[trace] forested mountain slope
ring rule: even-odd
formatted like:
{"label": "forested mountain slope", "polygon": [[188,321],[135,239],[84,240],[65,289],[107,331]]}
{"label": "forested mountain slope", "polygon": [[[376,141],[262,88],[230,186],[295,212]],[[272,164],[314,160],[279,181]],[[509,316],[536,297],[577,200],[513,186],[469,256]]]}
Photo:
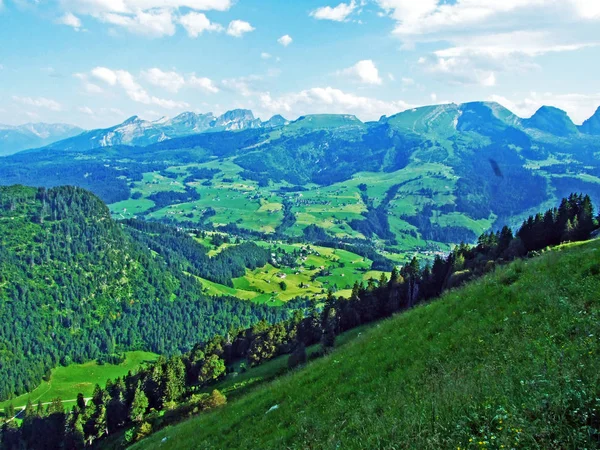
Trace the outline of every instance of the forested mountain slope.
{"label": "forested mountain slope", "polygon": [[600,370],[598,355],[600,351],[600,304],[597,294],[600,290],[600,242],[596,241],[564,245],[533,259],[517,261],[459,289],[448,292],[441,299],[379,323],[342,348],[227,405],[173,427],[169,427],[136,444],[135,449],[185,449],[376,448],[491,448],[596,448],[600,441]]}
{"label": "forested mountain slope", "polygon": [[288,318],[288,308],[271,308],[229,298],[207,298],[192,273],[225,283],[235,273],[255,264],[263,265],[266,251],[250,244],[210,260],[206,254],[206,249],[182,233],[164,226],[158,231],[145,229],[143,224],[119,224],[112,220],[108,208],[95,196],[79,188],[63,187],[50,189],[13,186],[0,188],[0,399],[32,390],[51,368],[57,365],[109,356],[124,350],[143,349],[165,354],[188,350],[195,344],[234,328],[245,328],[262,319],[273,322]]}

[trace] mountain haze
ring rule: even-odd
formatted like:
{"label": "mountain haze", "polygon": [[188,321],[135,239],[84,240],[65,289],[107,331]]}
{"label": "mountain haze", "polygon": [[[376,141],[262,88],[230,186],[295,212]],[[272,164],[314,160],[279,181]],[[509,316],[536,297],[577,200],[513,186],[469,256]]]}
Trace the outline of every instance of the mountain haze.
{"label": "mountain haze", "polygon": [[83,129],[72,125],[64,124],[31,123],[18,126],[0,125],[0,156],[8,155],[26,149],[41,147],[57,141],[63,140],[81,133]]}

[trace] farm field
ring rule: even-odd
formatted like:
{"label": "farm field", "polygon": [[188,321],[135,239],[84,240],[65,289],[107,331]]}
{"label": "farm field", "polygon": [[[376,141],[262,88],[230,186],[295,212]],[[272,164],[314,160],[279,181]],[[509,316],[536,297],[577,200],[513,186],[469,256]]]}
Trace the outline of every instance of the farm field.
{"label": "farm field", "polygon": [[[283,265],[279,267],[269,264],[253,270],[247,270],[244,276],[233,279],[233,287],[215,283],[205,279],[197,278],[208,295],[228,295],[272,306],[277,306],[296,297],[307,297],[318,300],[325,298],[331,288],[337,295],[349,296],[355,282],[366,283],[370,280],[378,281],[384,273],[389,279],[389,273],[371,270],[372,260],[345,250],[300,244],[286,244],[278,242],[255,241],[257,245],[274,249],[276,255],[283,251],[289,254],[295,253],[299,255],[295,258],[293,267]],[[209,238],[202,241],[211,249],[209,254],[215,254],[231,244],[223,244],[217,248],[210,247]]]}
{"label": "farm field", "polygon": [[[396,237],[398,248],[404,251],[416,249],[440,249],[443,244],[425,240],[418,235],[417,228],[405,221],[404,216],[416,215],[426,204],[436,207],[453,204],[457,178],[449,167],[435,163],[410,165],[404,169],[390,173],[372,172],[358,172],[349,180],[324,186],[307,183],[300,189],[286,182],[271,182],[266,185],[246,177],[241,168],[230,159],[225,159],[217,163],[213,161],[207,163],[172,166],[162,173],[150,172],[143,175],[142,180],[133,182],[132,198],[110,205],[113,216],[118,219],[137,217],[152,220],[167,220],[174,223],[204,223],[216,226],[235,224],[249,230],[272,234],[284,223],[284,203],[288,202],[293,221],[287,221],[284,230],[287,235],[301,236],[307,226],[316,225],[334,237],[364,239],[369,237],[351,227],[349,222],[363,220],[368,208],[365,198],[376,208],[380,204],[394,185],[402,185],[389,202],[389,229]],[[151,199],[158,193],[184,193],[186,189],[195,191],[198,195],[188,201],[179,201],[160,207]],[[492,221],[473,221],[464,216],[464,220],[453,216],[439,222],[464,227],[478,233]],[[214,171],[211,179],[188,178],[197,170]],[[376,241],[380,238],[371,236]]]}
{"label": "farm field", "polygon": [[0,403],[0,411],[10,404],[17,408],[25,406],[30,398],[34,404],[40,401],[44,403],[50,402],[56,398],[61,398],[67,407],[71,407],[79,392],[83,394],[86,398],[91,396],[96,384],[104,386],[108,379],[113,379],[125,375],[147,361],[155,361],[158,355],[150,352],[136,351],[126,353],[126,360],[119,365],[107,364],[100,365],[95,361],[88,362],[83,364],[72,364],[66,367],[58,367],[52,370],[50,381],[43,381],[36,389],[31,392]]}

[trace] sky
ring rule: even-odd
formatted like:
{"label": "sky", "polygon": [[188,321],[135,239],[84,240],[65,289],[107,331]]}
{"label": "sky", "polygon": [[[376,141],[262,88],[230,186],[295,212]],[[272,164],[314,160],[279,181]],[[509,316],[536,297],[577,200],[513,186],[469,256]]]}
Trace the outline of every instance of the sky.
{"label": "sky", "polygon": [[542,104],[563,108],[578,125],[600,107],[600,0],[344,0],[74,0],[0,0],[0,123],[14,125],[30,122],[71,123],[88,129],[116,125],[134,114],[150,121],[188,111],[220,114],[233,108],[248,108],[264,120],[277,113],[291,120],[310,113],[354,114],[365,122],[418,106],[450,102],[497,101],[522,117],[530,117]]}

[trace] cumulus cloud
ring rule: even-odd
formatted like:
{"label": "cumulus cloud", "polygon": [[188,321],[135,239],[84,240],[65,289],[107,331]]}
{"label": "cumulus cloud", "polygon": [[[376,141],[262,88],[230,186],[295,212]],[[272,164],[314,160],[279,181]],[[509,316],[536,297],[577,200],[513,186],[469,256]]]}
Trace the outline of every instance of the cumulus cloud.
{"label": "cumulus cloud", "polygon": [[382,85],[382,80],[379,74],[378,70],[376,66],[372,60],[361,60],[351,67],[345,69],[339,72],[339,74],[352,77],[360,82],[365,84],[378,85]]}
{"label": "cumulus cloud", "polygon": [[125,29],[133,33],[145,35],[152,37],[171,36],[175,33],[177,24],[181,24],[186,30],[190,36],[196,37],[204,31],[223,31],[223,26],[216,24],[212,24],[201,11],[227,11],[232,5],[232,0],[61,0],[61,6],[70,14],[88,15],[99,21]]}
{"label": "cumulus cloud", "polygon": [[227,34],[236,37],[241,37],[246,33],[254,31],[255,29],[251,24],[245,21],[239,20],[234,20],[230,22],[230,23],[227,29]]}
{"label": "cumulus cloud", "polygon": [[67,12],[56,21],[60,24],[66,25],[72,27],[74,30],[79,31],[82,27],[82,23],[80,19],[76,16],[70,12]]}
{"label": "cumulus cloud", "polygon": [[265,59],[269,59],[273,56],[272,55],[266,52],[262,52],[261,54],[261,58],[267,60]]}
{"label": "cumulus cloud", "polygon": [[357,4],[355,0],[353,0],[349,3],[341,3],[334,7],[326,6],[318,8],[312,11],[309,15],[316,19],[321,20],[328,20],[340,22],[346,21],[351,14],[356,10]]}
{"label": "cumulus cloud", "polygon": [[84,114],[92,116],[94,115],[94,111],[90,108],[86,106],[84,106],[78,108],[78,111]]}
{"label": "cumulus cloud", "polygon": [[468,57],[445,57],[435,54],[430,56],[422,57],[419,59],[419,63],[424,69],[427,72],[438,75],[448,83],[460,85],[478,85],[486,87],[491,87],[496,85],[496,76],[494,71],[488,68],[486,63],[481,67],[477,65],[477,59],[471,59]]}
{"label": "cumulus cloud", "polygon": [[185,80],[183,76],[174,71],[165,72],[157,68],[152,68],[142,72],[142,77],[148,81],[152,85],[161,87],[171,92],[176,93],[185,85]]}
{"label": "cumulus cloud", "polygon": [[217,87],[212,80],[206,77],[197,77],[196,75],[192,75],[188,80],[188,84],[192,87],[198,88],[208,93],[217,93],[220,91]]}
{"label": "cumulus cloud", "polygon": [[148,105],[156,105],[167,109],[182,108],[189,107],[188,103],[160,98],[151,95],[141,86],[130,72],[123,70],[114,70],[104,67],[96,67],[90,72],[91,76],[109,85],[114,87],[118,86],[124,90],[126,94],[132,101]]}
{"label": "cumulus cloud", "polygon": [[361,96],[331,87],[316,87],[298,92],[285,94],[275,98],[268,92],[260,93],[259,98],[260,104],[269,114],[280,113],[286,113],[294,115],[300,115],[316,113],[328,113],[353,114],[364,120],[377,120],[382,114],[390,115],[414,107],[403,101],[385,101],[370,97]]}
{"label": "cumulus cloud", "polygon": [[213,23],[202,13],[191,12],[188,14],[183,16],[179,19],[179,23],[185,28],[190,37],[197,37],[206,31],[209,32],[220,32],[224,30],[221,24]]}
{"label": "cumulus cloud", "polygon": [[131,13],[141,10],[147,11],[147,10],[163,8],[172,9],[187,8],[198,11],[203,10],[227,11],[232,5],[232,0],[63,0],[62,3],[74,10],[87,14],[96,14],[104,12],[108,12],[124,14]]}
{"label": "cumulus cloud", "polygon": [[99,16],[100,20],[106,23],[123,27],[133,33],[150,36],[151,37],[171,36],[175,34],[176,29],[172,12],[168,10],[164,9],[162,10],[154,10],[146,12],[140,11],[133,15],[126,15],[109,13]]}
{"label": "cumulus cloud", "polygon": [[54,100],[43,97],[27,97],[13,96],[12,99],[16,102],[29,106],[46,109],[53,111],[62,111],[62,105],[58,102]]}
{"label": "cumulus cloud", "polygon": [[96,84],[89,81],[89,78],[87,74],[81,73],[75,73],[73,76],[78,79],[82,81],[83,85],[85,91],[91,94],[98,94],[103,92],[103,89]]}
{"label": "cumulus cloud", "polygon": [[292,37],[289,35],[285,35],[283,36],[282,36],[276,41],[280,44],[285,47],[289,46],[293,41]]}
{"label": "cumulus cloud", "polygon": [[439,43],[445,47],[426,56],[421,62],[423,70],[444,75],[450,82],[488,86],[495,86],[499,73],[506,71],[523,71],[536,67],[535,58],[548,53],[572,51],[587,47],[600,45],[600,2],[595,0],[457,0],[452,3],[440,0],[376,0],[379,5],[396,23],[393,34],[402,40],[406,48],[412,48],[419,43]]}

